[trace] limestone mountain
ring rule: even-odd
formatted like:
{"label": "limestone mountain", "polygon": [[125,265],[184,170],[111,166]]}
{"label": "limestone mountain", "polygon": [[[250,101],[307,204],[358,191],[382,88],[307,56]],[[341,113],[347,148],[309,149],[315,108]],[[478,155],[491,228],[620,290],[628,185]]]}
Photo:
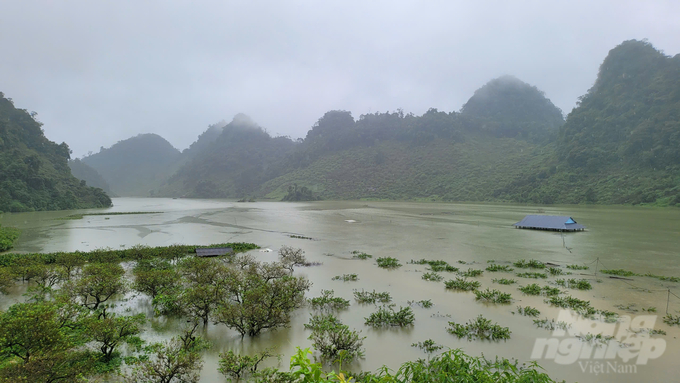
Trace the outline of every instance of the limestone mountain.
{"label": "limestone mountain", "polygon": [[86,157],[80,161],[96,170],[110,186],[112,192],[120,196],[150,196],[152,191],[156,188],[172,173],[182,154],[166,140],[157,134],[140,134],[140,135],[121,141],[108,148],[101,148],[100,152]]}

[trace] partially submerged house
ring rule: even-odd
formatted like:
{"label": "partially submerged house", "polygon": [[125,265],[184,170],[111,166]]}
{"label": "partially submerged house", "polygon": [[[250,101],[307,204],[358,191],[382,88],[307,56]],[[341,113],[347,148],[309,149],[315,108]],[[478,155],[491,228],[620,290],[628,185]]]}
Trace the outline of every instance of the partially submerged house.
{"label": "partially submerged house", "polygon": [[196,248],[195,251],[197,257],[209,257],[220,256],[234,253],[233,252],[233,249],[229,247],[224,247],[220,248]]}
{"label": "partially submerged house", "polygon": [[517,228],[524,229],[546,230],[555,231],[581,231],[585,230],[585,226],[579,224],[572,218],[568,216],[533,215],[527,215],[525,218],[513,225]]}

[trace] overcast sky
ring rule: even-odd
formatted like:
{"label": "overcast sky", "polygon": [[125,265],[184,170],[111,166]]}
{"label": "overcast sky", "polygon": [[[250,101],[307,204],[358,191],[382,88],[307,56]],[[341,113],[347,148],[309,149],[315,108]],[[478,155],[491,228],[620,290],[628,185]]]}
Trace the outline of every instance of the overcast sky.
{"label": "overcast sky", "polygon": [[432,107],[445,111],[458,111],[475,90],[491,79],[508,73],[540,88],[566,115],[595,80],[599,66],[609,50],[627,39],[646,39],[670,56],[680,53],[680,1],[431,1],[336,1],[328,0],[290,1],[182,1],[2,0],[0,15],[0,90],[20,108],[36,111],[49,139],[70,144],[74,158],[140,133],[159,133],[180,150],[191,144],[208,125],[242,112],[248,115],[274,135],[305,136],[307,131],[327,110],[350,110],[356,118],[366,113],[402,110],[419,115]]}

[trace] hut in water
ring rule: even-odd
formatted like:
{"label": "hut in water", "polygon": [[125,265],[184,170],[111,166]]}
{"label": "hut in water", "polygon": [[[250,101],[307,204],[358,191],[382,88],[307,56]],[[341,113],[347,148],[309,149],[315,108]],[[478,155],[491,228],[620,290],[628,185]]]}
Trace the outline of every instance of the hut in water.
{"label": "hut in water", "polygon": [[581,231],[585,230],[585,226],[579,224],[572,218],[568,216],[533,215],[527,215],[525,218],[513,225],[517,228],[524,229],[544,230],[555,231]]}
{"label": "hut in water", "polygon": [[196,248],[195,250],[197,258],[198,257],[209,257],[220,256],[233,253],[233,249],[229,247],[224,247],[220,248]]}

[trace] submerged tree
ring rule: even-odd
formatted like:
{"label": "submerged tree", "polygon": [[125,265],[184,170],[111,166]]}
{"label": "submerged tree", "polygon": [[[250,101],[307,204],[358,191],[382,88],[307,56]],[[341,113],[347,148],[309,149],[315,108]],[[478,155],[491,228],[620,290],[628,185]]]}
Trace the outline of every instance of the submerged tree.
{"label": "submerged tree", "polygon": [[288,269],[281,263],[267,264],[251,261],[235,273],[227,286],[229,298],[219,306],[216,321],[238,331],[243,336],[257,336],[262,330],[288,326],[291,312],[305,304],[304,294],[312,284],[304,278],[291,276]]}

